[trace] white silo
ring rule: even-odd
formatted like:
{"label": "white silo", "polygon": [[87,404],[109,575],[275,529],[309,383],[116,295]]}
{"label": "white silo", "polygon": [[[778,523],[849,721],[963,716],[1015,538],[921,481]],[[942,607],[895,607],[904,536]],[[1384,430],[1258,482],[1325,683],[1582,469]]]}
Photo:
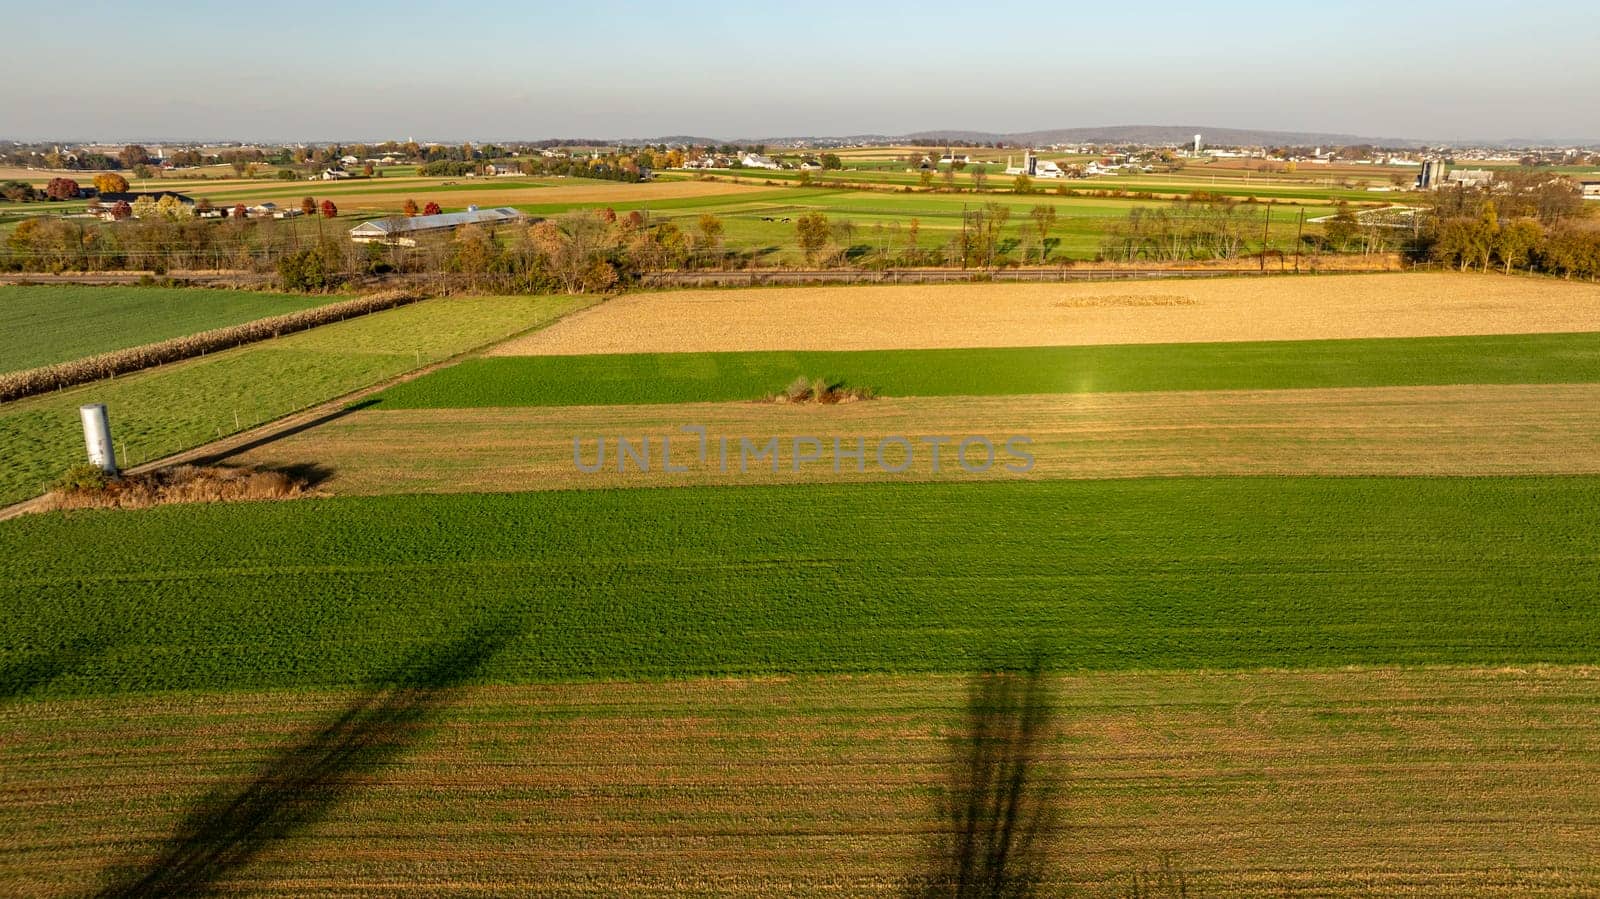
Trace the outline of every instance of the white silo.
{"label": "white silo", "polygon": [[89,463],[98,467],[108,474],[114,475],[118,472],[112,444],[107,408],[104,404],[85,404],[80,407],[80,416],[82,423]]}

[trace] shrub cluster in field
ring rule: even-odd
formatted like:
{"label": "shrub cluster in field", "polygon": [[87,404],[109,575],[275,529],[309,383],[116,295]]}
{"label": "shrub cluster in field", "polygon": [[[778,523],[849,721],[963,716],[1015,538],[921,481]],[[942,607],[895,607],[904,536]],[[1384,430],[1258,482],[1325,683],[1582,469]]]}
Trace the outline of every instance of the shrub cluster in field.
{"label": "shrub cluster in field", "polygon": [[364,297],[256,320],[252,322],[97,355],[82,359],[0,375],[0,401],[6,401],[140,370],[327,324],[416,301],[420,297],[403,291],[387,291]]}
{"label": "shrub cluster in field", "polygon": [[222,466],[181,465],[144,474],[113,477],[92,464],[71,467],[52,487],[48,508],[56,510],[95,508],[144,508],[157,505],[230,501],[286,499],[303,495],[308,483],[306,476],[285,471]]}
{"label": "shrub cluster in field", "polygon": [[850,386],[823,378],[809,378],[805,376],[799,376],[782,391],[774,396],[774,401],[781,403],[809,403],[822,405],[835,404],[873,398],[875,394],[870,387]]}
{"label": "shrub cluster in field", "polygon": [[[353,498],[165,507],[139,511],[28,516],[0,526],[0,556],[9,562],[0,586],[0,670],[18,670],[68,652],[70,668],[38,691],[57,694],[358,683],[487,619],[510,633],[483,671],[486,679],[513,682],[734,674],[967,670],[981,656],[1009,665],[1043,639],[1063,666],[1082,669],[1280,668],[1385,665],[1595,663],[1600,642],[1600,477],[1519,478],[1197,479],[684,489]],[[84,654],[97,628],[138,645]]]}
{"label": "shrub cluster in field", "polygon": [[[819,379],[827,389],[845,384],[868,385],[883,396],[979,396],[1167,390],[1257,389],[1531,383],[1591,383],[1600,381],[1600,333],[1087,346],[844,351],[682,353],[556,356],[499,356],[469,360],[385,391],[378,399],[391,408],[461,408],[515,406],[610,405],[742,401],[781,394],[789,402],[811,400]],[[829,373],[822,379],[794,376],[807,370]]]}

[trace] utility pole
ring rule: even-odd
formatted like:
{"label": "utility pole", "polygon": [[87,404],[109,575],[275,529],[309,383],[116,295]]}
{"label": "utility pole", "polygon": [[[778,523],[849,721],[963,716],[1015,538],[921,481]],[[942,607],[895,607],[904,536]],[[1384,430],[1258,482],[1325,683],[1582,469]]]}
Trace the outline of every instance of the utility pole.
{"label": "utility pole", "polygon": [[1300,271],[1300,261],[1301,249],[1303,245],[1303,229],[1305,218],[1305,210],[1302,206],[1299,211],[1299,221],[1296,240],[1295,271],[1297,275]]}
{"label": "utility pole", "polygon": [[964,271],[967,267],[967,256],[968,246],[967,227],[968,223],[967,204],[964,203],[962,214],[962,237],[960,246],[961,258],[961,266]]}
{"label": "utility pole", "polygon": [[1263,233],[1263,243],[1260,256],[1260,269],[1263,274],[1266,269],[1265,265],[1270,224],[1271,208],[1269,205],[1265,210]]}

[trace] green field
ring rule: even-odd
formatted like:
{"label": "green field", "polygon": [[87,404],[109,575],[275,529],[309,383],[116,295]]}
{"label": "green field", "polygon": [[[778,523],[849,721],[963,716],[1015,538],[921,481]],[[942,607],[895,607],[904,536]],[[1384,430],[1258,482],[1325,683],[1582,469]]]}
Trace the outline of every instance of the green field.
{"label": "green field", "polygon": [[[1054,242],[1049,261],[1094,259],[1110,226],[1124,221],[1132,208],[1167,206],[1167,200],[1038,193],[1032,195],[910,192],[808,188],[796,186],[757,193],[634,202],[622,200],[576,204],[515,204],[532,215],[555,216],[573,209],[611,207],[620,214],[639,209],[693,233],[702,212],[722,219],[727,247],[753,252],[762,264],[803,264],[793,220],[810,210],[824,213],[832,223],[849,222],[856,226],[850,245],[861,249],[905,249],[912,219],[919,223],[918,247],[924,250],[939,248],[962,230],[962,215],[996,203],[1011,213],[1002,240],[1002,249],[1011,252],[1034,231],[1028,212],[1037,205],[1055,208],[1058,219],[1048,236]],[[1329,205],[1309,199],[1300,203],[1276,202],[1271,207],[1270,239],[1272,247],[1292,253],[1302,209],[1308,219],[1330,213]],[[1258,245],[1268,206],[1264,204],[1246,209],[1249,252]],[[1322,226],[1307,223],[1304,233],[1319,234]]]}
{"label": "green field", "polygon": [[0,372],[30,368],[178,337],[316,306],[328,301],[326,297],[186,288],[46,286],[0,286]]}
{"label": "green field", "polygon": [[45,484],[83,455],[77,407],[88,402],[108,405],[119,457],[125,465],[147,461],[189,448],[544,324],[590,301],[569,296],[435,299],[78,388],[0,405],[0,445],[6,449],[6,465],[0,469],[0,502],[18,501],[41,492]]}
{"label": "green field", "polygon": [[477,634],[498,647],[480,668],[483,681],[509,682],[842,672],[962,672],[986,659],[1019,662],[1042,640],[1065,669],[1250,669],[1389,665],[1594,663],[1600,660],[1600,477],[1502,479],[1209,479],[778,488],[715,488],[332,499],[31,517],[1,524],[0,653],[9,691],[48,695],[280,688],[362,683],[402,665],[408,654]]}
{"label": "green field", "polygon": [[[1019,246],[1032,238],[1028,210],[1040,205],[1055,208],[1059,220],[1049,235],[1049,261],[1095,260],[1109,229],[1136,207],[1169,207],[1171,199],[1202,192],[1240,200],[1246,255],[1260,248],[1265,215],[1272,213],[1268,241],[1273,249],[1292,253],[1302,231],[1301,212],[1308,219],[1328,214],[1336,201],[1378,206],[1404,201],[1405,194],[1376,194],[1337,185],[1326,173],[1264,176],[1233,168],[1194,165],[1185,171],[1056,181],[1036,180],[1033,194],[1012,194],[1011,181],[992,166],[987,189],[977,193],[965,172],[955,180],[956,191],[947,191],[940,176],[931,191],[922,187],[919,175],[903,171],[903,163],[877,159],[800,184],[798,171],[727,170],[708,177],[767,189],[725,195],[631,200],[629,185],[578,178],[416,178],[387,169],[388,177],[337,182],[281,182],[270,179],[151,183],[164,188],[190,189],[220,204],[296,201],[305,195],[336,200],[345,218],[388,214],[363,199],[407,194],[423,205],[436,193],[448,212],[464,208],[463,191],[479,206],[513,205],[534,216],[554,216],[578,209],[612,208],[621,215],[637,209],[693,232],[703,212],[723,220],[723,248],[745,254],[759,265],[800,265],[805,261],[798,247],[793,219],[810,210],[825,213],[832,223],[851,222],[856,230],[846,241],[853,259],[873,250],[903,251],[911,219],[918,220],[920,250],[938,249],[961,231],[963,214],[994,203],[1011,211],[1000,249],[1020,260]],[[527,197],[527,187],[593,187],[615,195],[580,203]],[[58,213],[83,206],[82,204],[10,204],[5,210]],[[658,180],[678,181],[709,176],[663,171]],[[1386,173],[1342,173],[1358,181],[1370,177],[1387,184]],[[290,220],[297,231],[315,230],[315,220]],[[1323,226],[1307,222],[1304,234],[1320,235]]]}
{"label": "green field", "polygon": [[679,353],[562,356],[509,356],[472,359],[384,391],[377,400],[387,408],[463,408],[504,406],[611,405],[753,400],[775,394],[797,377],[820,378],[893,396],[964,396],[1176,390],[1214,390],[1486,384],[1586,383],[1600,381],[1600,333],[1094,346],[814,352]]}
{"label": "green field", "polygon": [[[1203,191],[1238,198],[1282,199],[1371,201],[1374,196],[1360,187],[1343,187],[1321,172],[1309,172],[1300,177],[1282,175],[1245,179],[1243,171],[1235,169],[1212,170],[1203,165],[1174,173],[1166,172],[1109,175],[1086,179],[1033,179],[1035,193],[1055,192],[1059,187],[1080,195],[1103,191],[1147,192],[1177,196]],[[893,169],[835,171],[812,174],[812,182],[837,182],[921,189],[921,173],[906,172],[903,165]],[[800,171],[726,170],[710,170],[718,177],[765,183],[799,182]],[[983,165],[988,173],[987,191],[1009,191],[1014,177],[1003,175],[1004,165]],[[955,188],[970,192],[974,186],[968,169],[956,175]],[[1362,178],[1351,178],[1352,182],[1369,180],[1388,185],[1387,174],[1368,173]],[[934,178],[934,189],[944,187],[943,169]]]}

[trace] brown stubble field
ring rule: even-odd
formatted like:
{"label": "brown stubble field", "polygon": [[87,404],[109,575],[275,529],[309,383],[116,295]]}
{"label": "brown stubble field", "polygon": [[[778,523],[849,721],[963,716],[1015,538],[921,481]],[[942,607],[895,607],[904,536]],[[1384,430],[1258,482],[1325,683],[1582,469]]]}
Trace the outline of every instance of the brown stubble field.
{"label": "brown stubble field", "polygon": [[783,350],[843,350],[1329,339],[1600,331],[1600,286],[1531,278],[1429,273],[1284,278],[1255,277],[1118,283],[937,285],[929,286],[818,287],[744,290],[698,290],[625,295],[492,351],[506,355]]}
{"label": "brown stubble field", "polygon": [[[218,891],[274,895],[494,894],[575,895],[884,895],[918,867],[950,758],[949,736],[961,733],[967,682],[954,676],[878,676],[470,687],[389,733],[375,758],[300,785],[291,811],[274,806],[272,784],[297,776],[290,764],[328,739],[328,723],[373,700],[344,692],[178,695],[30,702],[1,708],[0,892],[44,896],[80,895],[171,858],[173,827],[242,806],[282,832],[261,841],[249,828],[221,827],[186,849],[194,856],[234,860],[211,871]],[[1588,668],[1089,673],[1055,678],[1057,718],[1035,771],[1055,788],[1065,827],[1052,843],[1052,881],[1091,896],[1128,896],[1136,875],[1168,865],[1182,872],[1194,895],[1260,896],[1591,895],[1600,888],[1600,786],[1591,775],[1600,761],[1600,674]]]}
{"label": "brown stubble field", "polygon": [[[1018,477],[1002,469],[1006,456],[987,474],[966,473],[955,464],[948,446],[937,474],[919,435],[989,435],[998,449],[1011,434],[1031,438],[1035,478],[1321,475],[1328,476],[1457,476],[1600,473],[1600,384],[1510,385],[968,397],[889,398],[826,406],[748,402],[629,406],[395,410],[367,409],[252,451],[229,462],[270,467],[317,463],[333,473],[319,488],[334,493],[362,494],[820,482],[964,480]],[[870,455],[879,438],[905,434],[919,448],[911,466],[902,474],[880,473]],[[780,472],[758,464],[742,475],[737,470],[738,437],[760,443],[780,437]],[[652,440],[653,471],[618,473],[615,438]],[[847,460],[836,473],[831,466],[831,438],[868,441],[868,471],[859,474]],[[825,441],[823,460],[792,470],[792,439],[815,436]],[[608,438],[607,470],[585,474],[573,464],[573,440],[580,437],[583,461],[592,466],[598,437]],[[697,436],[679,431],[682,425],[705,425],[714,445],[705,462],[698,458]],[[662,473],[659,447],[662,436],[673,440],[673,463],[690,469],[683,473]],[[730,472],[719,471],[715,440],[730,437]],[[886,461],[899,464],[899,450],[890,450]]]}

